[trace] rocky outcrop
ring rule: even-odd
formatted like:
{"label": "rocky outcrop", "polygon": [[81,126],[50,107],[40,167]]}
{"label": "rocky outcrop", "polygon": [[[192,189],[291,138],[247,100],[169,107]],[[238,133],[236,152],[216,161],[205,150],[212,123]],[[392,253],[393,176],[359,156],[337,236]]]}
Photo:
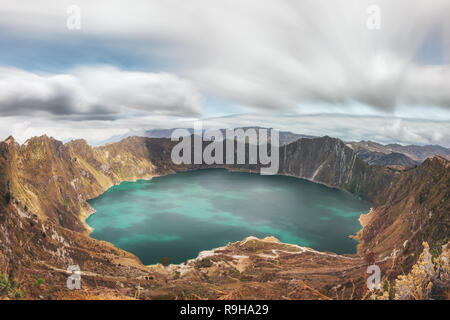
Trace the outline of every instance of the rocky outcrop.
{"label": "rocky outcrop", "polygon": [[65,144],[52,138],[44,136],[30,139],[22,145],[7,140],[0,147],[5,165],[3,169],[6,179],[2,179],[3,183],[7,182],[7,190],[22,211],[35,213],[42,221],[48,220],[75,231],[86,231],[86,227],[82,222],[82,218],[87,216],[91,210],[85,200],[99,195],[111,186],[125,180],[134,180],[138,178],[149,178],[153,176],[154,167],[145,155],[136,150],[135,154],[124,148],[118,154],[117,149],[122,145],[112,146],[108,148],[92,148],[85,141],[79,140]]}
{"label": "rocky outcrop", "polygon": [[[297,140],[280,148],[280,174],[294,176],[351,192],[374,203],[371,214],[364,219],[364,228],[357,236],[360,240],[359,255],[342,256],[284,244],[268,239],[250,239],[213,250],[208,255],[209,262],[202,262],[205,254],[185,264],[168,268],[143,266],[135,256],[116,248],[112,244],[88,238],[89,228],[82,222],[92,211],[85,200],[98,196],[111,186],[127,180],[146,179],[179,171],[206,168],[206,164],[194,165],[174,165],[170,159],[171,151],[175,143],[167,139],[157,139],[130,137],[119,142],[93,148],[81,139],[64,144],[47,136],[31,138],[21,146],[11,137],[0,143],[0,272],[13,270],[16,278],[31,279],[43,276],[50,284],[46,293],[52,298],[73,295],[64,288],[67,265],[78,264],[84,272],[83,283],[87,291],[85,298],[93,294],[120,296],[134,296],[136,286],[144,287],[141,297],[200,298],[336,298],[337,287],[343,298],[362,294],[366,263],[362,256],[372,252],[380,265],[394,274],[399,272],[394,265],[408,267],[415,262],[422,241],[426,241],[436,249],[448,242],[448,219],[449,161],[439,157],[427,160],[420,166],[407,170],[397,170],[380,166],[372,166],[360,159],[355,152],[340,140],[327,137]],[[258,165],[214,165],[232,170],[257,171]]]}
{"label": "rocky outcrop", "polygon": [[421,250],[422,242],[428,242],[432,248],[438,250],[449,241],[449,228],[450,222],[449,218],[450,206],[449,196],[450,174],[450,162],[439,156],[425,161],[421,166],[401,173],[395,183],[389,186],[380,196],[379,205],[374,208],[366,225],[360,233],[360,239],[359,252],[365,252],[372,251],[387,254],[395,251],[398,261],[404,268],[408,268],[416,259]]}

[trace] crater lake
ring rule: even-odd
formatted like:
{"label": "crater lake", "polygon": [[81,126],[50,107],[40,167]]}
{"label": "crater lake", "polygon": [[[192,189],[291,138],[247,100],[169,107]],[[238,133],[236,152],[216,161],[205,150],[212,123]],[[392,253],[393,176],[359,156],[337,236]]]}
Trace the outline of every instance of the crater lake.
{"label": "crater lake", "polygon": [[213,249],[252,236],[260,237],[274,236],[283,242],[309,247],[317,250],[334,252],[339,254],[356,252],[357,241],[347,237],[362,229],[358,219],[359,215],[369,211],[370,204],[348,193],[294,177],[280,176],[262,176],[258,174],[238,172],[229,172],[223,169],[209,169],[172,174],[167,176],[156,177],[149,181],[125,182],[111,188],[99,197],[88,201],[97,212],[87,218],[86,223],[94,229],[90,237],[110,242],[117,246],[138,256],[145,265],[159,263],[163,257],[168,257],[171,263],[179,263],[196,257],[200,251]]}

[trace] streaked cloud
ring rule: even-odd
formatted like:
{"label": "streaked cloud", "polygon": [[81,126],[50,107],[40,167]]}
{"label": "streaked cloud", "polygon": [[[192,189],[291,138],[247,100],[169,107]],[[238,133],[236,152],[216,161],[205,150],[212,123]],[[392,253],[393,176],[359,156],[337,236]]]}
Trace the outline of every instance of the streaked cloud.
{"label": "streaked cloud", "polygon": [[[97,37],[105,38],[105,51],[112,47],[143,53],[156,51],[176,69],[176,73],[191,79],[206,92],[235,103],[258,109],[293,109],[302,102],[314,101],[338,104],[343,108],[355,101],[386,111],[393,110],[399,104],[426,104],[446,108],[450,107],[450,86],[448,66],[423,64],[417,59],[425,56],[418,54],[429,41],[429,36],[442,37],[433,41],[440,43],[442,50],[448,50],[446,40],[450,32],[444,13],[450,11],[450,3],[446,0],[413,1],[409,0],[390,1],[386,0],[307,0],[297,1],[285,0],[211,1],[193,0],[188,3],[176,0],[158,1],[76,1],[82,12],[82,30],[70,31],[65,29],[66,7],[73,2],[40,0],[31,2],[18,1],[2,3],[0,14],[3,28],[22,34],[27,33],[32,37],[54,38],[56,42],[91,41]],[[366,26],[367,6],[377,4],[381,11],[381,31],[369,30]]]}
{"label": "streaked cloud", "polygon": [[198,116],[201,112],[200,95],[187,81],[169,73],[156,73],[123,71],[111,66],[93,66],[74,69],[68,74],[50,74],[34,73],[9,67],[0,67],[0,116],[25,115],[33,115],[40,112],[46,112],[54,116],[66,116],[70,119],[77,119],[76,116],[86,119],[102,117],[109,119],[126,116],[131,109],[156,114],[179,116]]}
{"label": "streaked cloud", "polygon": [[[195,118],[207,118],[213,115],[231,115],[221,118],[220,123],[235,126],[257,124],[285,129],[314,135],[329,134],[348,140],[369,139],[385,142],[450,144],[450,24],[447,17],[450,7],[449,0],[229,0],[225,1],[183,0],[100,0],[96,1],[0,0],[0,43],[8,49],[0,57],[0,117],[9,117],[2,131],[15,132],[11,118],[20,125],[28,123],[23,131],[33,134],[41,131],[42,125],[25,118],[32,115],[46,124],[47,130],[65,138],[85,135],[79,128],[102,135],[98,130],[109,127],[112,135],[152,127],[178,127],[179,122]],[[81,30],[66,30],[67,7],[74,4],[81,8]],[[369,30],[366,26],[368,5],[378,5],[381,10],[381,30]],[[214,105],[204,105],[209,101],[215,101]]]}

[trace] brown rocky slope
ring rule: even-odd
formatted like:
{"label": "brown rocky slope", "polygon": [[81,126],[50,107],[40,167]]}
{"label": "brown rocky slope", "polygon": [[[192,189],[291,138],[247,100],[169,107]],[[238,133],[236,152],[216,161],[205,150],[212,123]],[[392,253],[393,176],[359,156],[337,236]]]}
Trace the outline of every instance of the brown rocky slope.
{"label": "brown rocky slope", "polygon": [[[111,244],[88,238],[89,228],[83,221],[92,211],[85,200],[98,196],[113,185],[127,180],[146,179],[179,171],[205,168],[207,165],[174,165],[169,158],[174,143],[167,139],[155,139],[132,137],[116,143],[94,148],[81,139],[64,144],[45,136],[30,139],[21,146],[11,137],[0,143],[0,271],[17,282],[27,298],[90,298],[101,297],[164,298],[251,298],[292,299],[309,298],[316,299],[362,297],[364,290],[364,281],[367,262],[363,257],[372,251],[381,268],[393,277],[411,268],[421,250],[421,241],[427,241],[436,250],[448,242],[449,182],[449,161],[435,156],[414,169],[399,171],[379,166],[368,165],[340,140],[327,137],[312,139],[301,139],[280,148],[280,173],[310,180],[357,194],[373,203],[373,210],[364,220],[365,226],[358,235],[360,242],[357,255],[338,255],[280,243],[273,238],[261,239],[250,238],[204,253],[182,265],[160,266],[145,266],[133,255],[117,248]],[[78,264],[83,272],[83,291],[71,291],[65,288],[67,266]],[[221,166],[231,170],[257,170],[257,166]],[[38,277],[46,281],[39,288],[32,285]]]}

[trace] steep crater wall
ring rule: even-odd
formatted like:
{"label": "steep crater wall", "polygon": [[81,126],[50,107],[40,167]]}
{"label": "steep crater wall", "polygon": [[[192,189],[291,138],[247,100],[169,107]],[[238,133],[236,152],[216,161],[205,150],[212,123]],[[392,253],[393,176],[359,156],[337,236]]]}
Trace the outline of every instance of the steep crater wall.
{"label": "steep crater wall", "polygon": [[[114,184],[184,171],[210,167],[204,164],[196,165],[174,165],[171,160],[171,150],[175,143],[167,139],[155,139],[132,137],[120,142],[93,148],[81,139],[64,144],[46,136],[29,139],[23,146],[16,143],[12,137],[0,143],[0,192],[2,196],[0,211],[0,251],[3,255],[2,261],[8,260],[20,264],[34,265],[37,260],[58,268],[63,268],[70,262],[85,261],[85,268],[95,270],[94,264],[103,273],[112,276],[146,272],[137,258],[106,243],[88,238],[89,228],[83,221],[92,212],[86,200],[98,196]],[[449,182],[449,163],[446,159],[438,157],[426,160],[421,166],[402,171],[367,164],[340,140],[327,137],[312,139],[300,139],[280,148],[280,174],[294,176],[348,191],[372,202],[373,210],[364,220],[364,229],[358,234],[360,255],[375,252],[379,260],[391,259],[407,268],[414,263],[421,249],[421,241],[428,241],[432,247],[438,247],[448,242]],[[225,169],[256,172],[260,169],[258,165],[213,165]]]}

